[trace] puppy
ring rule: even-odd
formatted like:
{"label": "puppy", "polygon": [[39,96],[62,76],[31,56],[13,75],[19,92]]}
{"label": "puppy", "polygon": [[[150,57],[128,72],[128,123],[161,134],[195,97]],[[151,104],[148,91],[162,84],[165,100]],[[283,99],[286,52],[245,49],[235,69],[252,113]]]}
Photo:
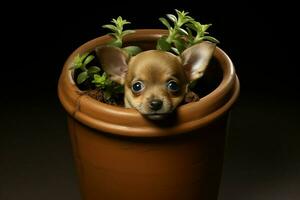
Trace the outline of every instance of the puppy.
{"label": "puppy", "polygon": [[154,120],[158,120],[163,118],[174,111],[174,110],[183,100],[188,90],[188,86],[190,82],[199,78],[203,75],[216,47],[214,43],[206,41],[192,46],[183,51],[181,55],[177,56],[169,52],[157,50],[150,50],[144,51],[130,58],[122,49],[110,46],[104,46],[96,48],[96,53],[103,69],[110,77],[110,79],[124,86],[125,91],[124,98],[125,108],[134,108],[147,118]]}

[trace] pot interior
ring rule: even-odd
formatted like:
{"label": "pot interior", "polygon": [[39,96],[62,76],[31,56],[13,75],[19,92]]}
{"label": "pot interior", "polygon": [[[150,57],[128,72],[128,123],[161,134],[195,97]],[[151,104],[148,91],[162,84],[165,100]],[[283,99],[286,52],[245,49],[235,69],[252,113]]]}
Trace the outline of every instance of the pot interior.
{"label": "pot interior", "polygon": [[[202,98],[198,101],[179,106],[174,113],[173,117],[176,121],[170,121],[170,126],[160,126],[143,117],[134,109],[128,109],[118,106],[114,106],[98,101],[86,93],[84,89],[76,85],[72,76],[77,76],[69,69],[75,56],[87,52],[92,52],[97,47],[105,44],[112,39],[107,35],[99,37],[84,44],[75,51],[69,57],[64,66],[63,72],[60,78],[58,92],[61,101],[68,113],[76,119],[89,127],[109,133],[113,133],[119,135],[135,137],[157,137],[181,134],[207,125],[214,121],[228,111],[236,99],[239,93],[239,82],[234,70],[234,67],[230,59],[222,49],[217,48],[203,77],[197,83],[193,90]],[[158,38],[167,33],[165,30],[155,29],[137,30],[135,34],[130,34],[124,38],[124,46],[136,45],[145,50],[155,49],[156,43]],[[99,66],[99,63],[94,64]]]}
{"label": "pot interior", "polygon": [[[219,63],[218,60],[213,57],[212,58],[209,64],[203,77],[200,78],[197,82],[193,90],[200,98],[203,97],[207,95],[217,88],[221,82],[223,78],[223,73]],[[156,40],[151,40],[146,40],[130,41],[125,41],[123,46],[138,46],[144,51],[154,49],[156,48]],[[78,86],[80,90],[84,91],[88,88],[86,85],[82,84],[80,85],[76,85]],[[93,62],[92,60],[92,65],[100,66],[100,65],[96,58]],[[74,70],[72,74],[73,78],[78,76],[78,74],[74,74]],[[94,56],[96,57],[95,53]]]}
{"label": "pot interior", "polygon": [[[197,82],[193,91],[199,95],[199,97],[203,97],[207,95],[217,88],[221,82],[223,78],[223,73],[219,63],[218,60],[213,57],[212,58],[209,64],[203,77],[200,78]],[[139,46],[144,51],[154,49],[156,48],[156,40],[141,40],[139,41],[128,41],[124,43],[124,46],[132,46],[130,45]]]}

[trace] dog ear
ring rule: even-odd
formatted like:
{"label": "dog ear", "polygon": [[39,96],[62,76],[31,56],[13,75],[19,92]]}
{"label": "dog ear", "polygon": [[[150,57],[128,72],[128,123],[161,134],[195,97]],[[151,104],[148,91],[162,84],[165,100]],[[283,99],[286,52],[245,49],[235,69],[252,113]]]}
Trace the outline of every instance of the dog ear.
{"label": "dog ear", "polygon": [[191,81],[195,80],[203,76],[204,73],[206,68],[207,67],[215,49],[216,45],[215,43],[205,41],[200,43],[199,43],[192,46],[183,51],[181,55],[182,64],[188,78],[190,82]]}
{"label": "dog ear", "polygon": [[109,75],[110,79],[122,85],[124,84],[125,80],[125,76],[127,72],[128,68],[128,66],[127,61],[129,56],[128,56],[126,52],[119,48],[111,46],[102,46],[96,48],[95,51],[100,63],[103,70]]}

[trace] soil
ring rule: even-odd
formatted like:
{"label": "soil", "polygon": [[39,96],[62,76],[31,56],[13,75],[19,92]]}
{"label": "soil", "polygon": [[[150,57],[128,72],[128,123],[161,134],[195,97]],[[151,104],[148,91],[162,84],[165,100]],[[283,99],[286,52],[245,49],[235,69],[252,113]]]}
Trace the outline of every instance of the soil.
{"label": "soil", "polygon": [[[210,65],[206,71],[206,73],[202,78],[198,80],[194,88],[187,93],[182,103],[183,104],[185,104],[198,101],[201,98],[205,96],[215,89],[220,83],[222,79],[222,72],[218,66],[217,60],[213,58],[211,61]],[[104,98],[104,95],[102,90],[98,88],[95,88],[95,86],[87,83],[91,83],[91,80],[85,82],[82,84],[76,86],[78,86],[80,90],[85,91],[90,96],[98,101],[112,105],[123,107],[124,107],[124,94],[116,94],[113,96],[108,100]],[[90,64],[89,62],[89,66],[98,66],[100,65],[98,61],[98,59],[94,59]],[[78,77],[78,72],[75,71],[74,76],[76,80],[77,75]],[[96,55],[94,51],[90,53],[96,57]]]}
{"label": "soil", "polygon": [[[113,97],[108,100],[110,101],[107,101],[104,97],[103,91],[102,90],[97,88],[98,89],[93,89],[86,91],[86,94],[100,102],[105,103],[112,105],[123,107],[124,107],[124,95],[116,95]],[[191,91],[187,93],[182,103],[183,104],[194,102],[198,101],[200,98],[197,94]]]}
{"label": "soil", "polygon": [[86,91],[86,94],[100,102],[105,103],[112,105],[123,107],[124,107],[124,95],[121,94],[115,95],[108,100],[104,98],[104,94],[102,90],[98,88],[94,89],[93,89]]}

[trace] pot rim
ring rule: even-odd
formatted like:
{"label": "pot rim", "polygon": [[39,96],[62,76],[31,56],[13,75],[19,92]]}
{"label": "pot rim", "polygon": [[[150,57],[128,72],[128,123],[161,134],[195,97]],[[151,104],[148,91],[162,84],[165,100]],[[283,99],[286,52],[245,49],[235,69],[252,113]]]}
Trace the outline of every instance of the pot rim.
{"label": "pot rim", "polygon": [[[87,126],[101,131],[123,136],[140,137],[157,137],[175,135],[190,131],[204,126],[210,123],[226,113],[236,100],[239,94],[239,81],[235,72],[234,66],[230,59],[224,51],[217,47],[213,55],[219,63],[223,72],[223,78],[220,84],[213,91],[196,102],[189,103],[178,107],[176,113],[177,117],[175,126],[159,126],[141,116],[139,112],[135,110],[106,104],[98,101],[89,96],[83,91],[79,90],[72,77],[72,73],[69,69],[73,59],[77,54],[93,50],[95,47],[105,43],[110,40],[109,36],[105,35],[89,41],[77,48],[68,58],[65,63],[59,80],[58,89],[58,95],[61,102],[66,111],[74,118]],[[124,38],[124,42],[132,41],[149,42],[156,40],[162,35],[167,34],[167,30],[159,29],[137,29],[135,33],[131,34]]]}

